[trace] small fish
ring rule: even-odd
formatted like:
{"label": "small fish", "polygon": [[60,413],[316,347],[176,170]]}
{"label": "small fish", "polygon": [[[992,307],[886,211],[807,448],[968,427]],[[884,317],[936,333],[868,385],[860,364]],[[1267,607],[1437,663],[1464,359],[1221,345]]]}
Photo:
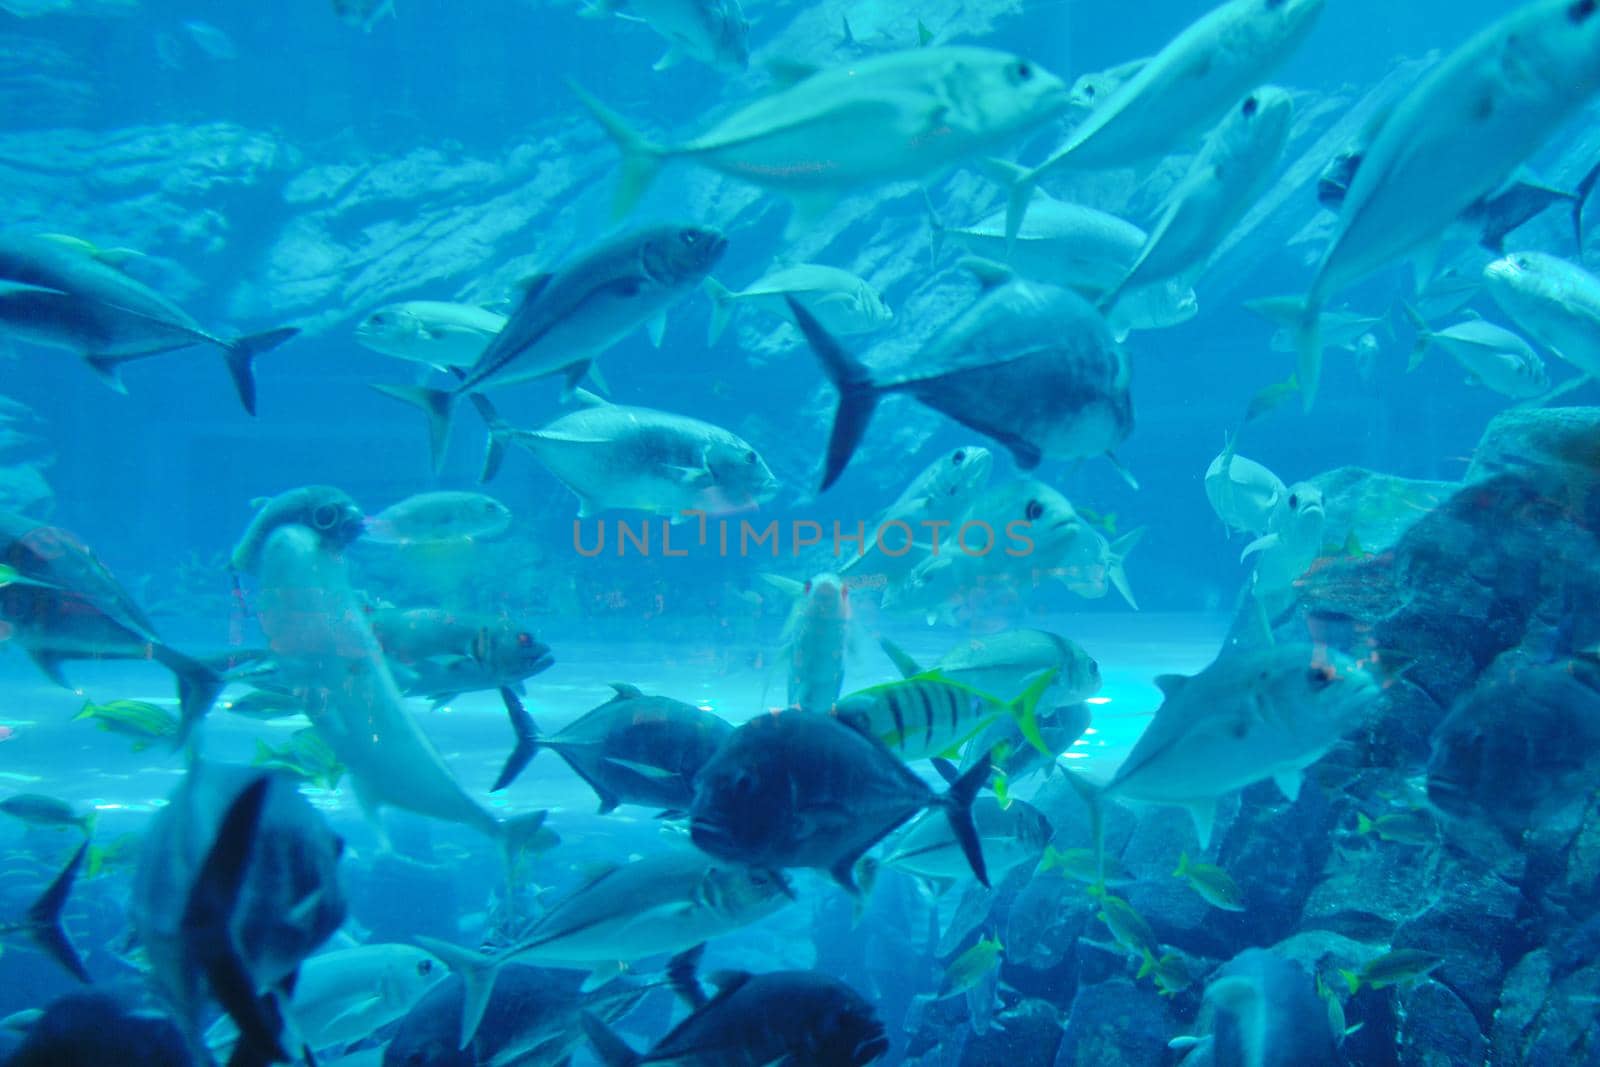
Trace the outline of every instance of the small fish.
{"label": "small fish", "polygon": [[589,17],[600,17],[609,14],[634,22],[644,22],[669,42],[669,49],[652,67],[657,71],[668,69],[686,57],[711,66],[732,71],[746,70],[749,59],[749,26],[738,0],[591,0],[579,13]]}
{"label": "small fish", "polygon": [[336,789],[345,772],[333,750],[313,726],[295,731],[283,747],[275,749],[258,737],[252,766],[286,771],[316,785],[329,790]]}
{"label": "small fish", "polygon": [[1550,383],[1545,363],[1524,339],[1515,333],[1482,319],[1473,318],[1438,331],[1432,330],[1418,312],[1408,305],[1404,308],[1418,334],[1407,370],[1415,370],[1430,347],[1444,348],[1468,373],[1470,379],[1512,400],[1529,400],[1549,392]]}
{"label": "small fish", "polygon": [[1516,252],[1484,267],[1483,278],[1491,296],[1506,314],[1532,337],[1588,377],[1600,377],[1600,278],[1576,263],[1544,252]]}
{"label": "small fish", "polygon": [[979,984],[987,974],[1000,966],[1004,946],[997,937],[983,938],[962,953],[947,966],[940,994],[946,996],[963,993]]}
{"label": "small fish", "polygon": [[220,706],[226,711],[247,717],[268,721],[306,713],[306,699],[293,693],[267,688],[256,688],[236,698],[221,701]]}
{"label": "small fish", "polygon": [[1136,979],[1151,977],[1161,995],[1172,997],[1188,988],[1193,982],[1193,978],[1183,957],[1169,953],[1157,958],[1148,948],[1143,955],[1143,961],[1136,975]]}
{"label": "small fish", "polygon": [[367,519],[363,539],[375,543],[393,545],[421,545],[479,541],[496,537],[508,530],[512,520],[511,510],[495,499],[479,492],[440,491],[416,494],[389,507]]}
{"label": "small fish", "polygon": [[839,335],[854,335],[878,331],[892,325],[895,317],[878,292],[864,280],[848,271],[816,264],[803,263],[771,272],[739,292],[733,292],[709,275],[702,285],[714,303],[707,342],[714,345],[726,327],[736,305],[746,303],[787,318],[786,296],[799,302],[830,332]]}
{"label": "small fish", "polygon": [[428,301],[408,301],[384,306],[368,314],[355,329],[356,341],[369,349],[391,357],[419,363],[438,369],[471,367],[489,344],[505,327],[507,316],[473,305]]}
{"label": "small fish", "polygon": [[1377,989],[1406,984],[1427,975],[1443,963],[1445,958],[1439,954],[1413,949],[1397,949],[1384,954],[1370,961],[1358,971],[1339,970],[1353,996],[1363,988]]}
{"label": "small fish", "polygon": [[1043,754],[1055,756],[1040,732],[1036,713],[1039,700],[1055,684],[1056,672],[1049,669],[1035,678],[1020,696],[1010,701],[1002,700],[934,672],[901,681],[881,684],[845,696],[834,705],[833,714],[845,724],[879,741],[906,761],[953,754],[997,716],[1004,714],[1014,718],[1023,736]]}
{"label": "small fish", "polygon": [[1437,821],[1426,811],[1419,809],[1383,815],[1374,819],[1363,813],[1357,813],[1357,833],[1362,835],[1375,834],[1381,841],[1412,845],[1433,845],[1439,840],[1439,829]]}
{"label": "small fish", "polygon": [[[905,523],[913,538],[929,528],[924,524],[955,520],[988,484],[993,468],[993,456],[988,449],[977,445],[965,445],[945,453],[921,471],[869,528],[876,531],[899,528],[893,524]],[[848,574],[872,560],[866,573],[884,572],[890,578],[915,566],[915,553],[907,552],[896,556],[878,550],[877,536],[864,537],[864,545],[840,567],[839,573]]]}
{"label": "small fish", "polygon": [[1101,905],[1096,917],[1109,929],[1117,943],[1133,955],[1142,959],[1147,953],[1152,954],[1159,949],[1159,943],[1147,922],[1127,901],[1110,893],[1102,885],[1089,885],[1087,892],[1098,900]]}
{"label": "small fish", "polygon": [[845,663],[851,637],[851,606],[848,587],[836,574],[824,573],[813,576],[795,594],[795,603],[785,627],[782,638],[789,669],[786,699],[789,705],[819,712],[830,712],[839,696],[845,674]]}
{"label": "small fish", "polygon": [[141,836],[135,833],[126,833],[118,836],[106,845],[90,844],[84,867],[84,878],[93,879],[105,873],[131,866],[137,862]]}
{"label": "small fish", "polygon": [[40,794],[14,794],[0,802],[0,812],[18,819],[30,825],[41,827],[77,827],[86,838],[91,836],[98,813],[93,811],[80,815],[75,812],[69,804],[57,798]]}
{"label": "small fish", "polygon": [[1235,881],[1220,867],[1211,864],[1192,862],[1185,852],[1180,854],[1180,860],[1172,875],[1187,882],[1196,893],[1213,906],[1222,910],[1240,912],[1245,910],[1242,891]]}
{"label": "small fish", "polygon": [[133,700],[119,700],[104,705],[86,701],[81,711],[74,717],[74,721],[88,719],[97,723],[101,729],[134,738],[133,752],[143,751],[152,741],[169,739],[177,735],[181,726],[179,717],[164,707],[148,702]]}
{"label": "small fish", "polygon": [[1237,530],[1259,536],[1267,533],[1271,518],[1289,491],[1281,479],[1260,463],[1238,455],[1235,449],[1236,436],[1229,434],[1224,449],[1211,463],[1204,476],[1204,490],[1214,511],[1230,531]]}
{"label": "small fish", "polygon": [[1135,884],[1138,880],[1121,865],[1120,861],[1110,857],[1105,859],[1106,869],[1103,875],[1094,849],[1077,848],[1061,850],[1049,845],[1045,852],[1039,869],[1041,873],[1059,870],[1065,878],[1091,885],[1104,885],[1109,888],[1117,888]]}

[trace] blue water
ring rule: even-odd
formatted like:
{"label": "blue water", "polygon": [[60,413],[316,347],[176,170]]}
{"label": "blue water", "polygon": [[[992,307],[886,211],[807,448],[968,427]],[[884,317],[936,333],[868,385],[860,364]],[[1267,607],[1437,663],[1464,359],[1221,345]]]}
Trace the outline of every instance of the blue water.
{"label": "blue water", "polygon": [[[683,140],[763,91],[773,62],[842,63],[841,15],[864,42],[877,30],[909,46],[918,17],[937,34],[957,19],[983,30],[954,39],[1023,54],[1068,80],[1152,53],[1210,6],[1202,0],[936,0],[932,3],[750,0],[752,67],[732,74],[687,61],[654,73],[664,42],[644,26],[577,15],[577,4],[531,0],[404,0],[368,34],[338,21],[325,0],[269,4],[71,0],[84,10],[18,17],[28,4],[0,6],[0,234],[65,233],[147,254],[129,269],[223,336],[297,324],[303,335],[258,361],[259,416],[242,413],[215,352],[200,347],[130,365],[124,395],[103,387],[71,354],[0,337],[0,393],[29,409],[25,442],[0,452],[0,464],[35,468],[51,489],[27,514],[75,532],[143,606],[171,645],[199,653],[260,644],[252,588],[236,598],[224,563],[260,499],[300,485],[337,485],[370,514],[427,489],[477,489],[483,433],[463,409],[441,472],[432,471],[421,416],[369,387],[418,381],[418,369],[357,345],[353,329],[374,308],[402,300],[515,301],[516,283],[618,232],[610,213],[618,156],[567,88],[575,81],[661,139]],[[1202,474],[1229,432],[1242,431],[1241,450],[1291,482],[1349,464],[1412,479],[1459,480],[1487,422],[1508,405],[1438,352],[1409,373],[1412,332],[1397,312],[1376,329],[1374,361],[1330,349],[1315,411],[1289,406],[1245,428],[1244,405],[1293,369],[1293,355],[1269,348],[1273,327],[1240,306],[1248,298],[1304,291],[1326,233],[1291,241],[1314,216],[1315,159],[1336,123],[1406,64],[1454,46],[1507,8],[1504,2],[1339,0],[1271,81],[1294,89],[1299,116],[1266,210],[1250,218],[1199,284],[1196,319],[1130,339],[1136,428],[1117,456],[1141,484],[1136,491],[1105,461],[1047,462],[1035,473],[1080,506],[1148,531],[1127,564],[1141,612],[1112,594],[1087,601],[1050,582],[952,627],[860,610],[845,691],[896,678],[876,639],[888,635],[925,663],[966,637],[1024,624],[1072,637],[1102,666],[1093,727],[1063,757],[1094,780],[1109,778],[1162,702],[1155,675],[1198,672],[1222,648],[1249,572],[1202,492]],[[555,731],[607,699],[613,681],[675,697],[740,724],[783,702],[782,604],[760,582],[767,571],[802,579],[830,564],[819,553],[584,556],[575,549],[575,497],[528,455],[513,450],[491,491],[516,517],[505,537],[449,557],[363,546],[351,553],[358,587],[408,606],[434,603],[519,618],[553,648],[557,665],[528,683],[527,705],[543,731]],[[862,451],[836,490],[814,494],[834,396],[791,326],[744,309],[716,345],[705,343],[710,303],[695,292],[673,308],[662,348],[637,331],[603,357],[614,399],[691,415],[735,430],[765,457],[784,487],[752,520],[847,525],[872,519],[925,464],[976,436],[898,400],[873,423]],[[744,185],[689,166],[669,168],[624,226],[666,221],[719,227],[731,242],[714,275],[735,289],[795,257],[863,274],[898,314],[893,328],[852,348],[904,354],[952,284],[954,256],[930,270],[923,194],[909,182],[852,202],[786,248],[787,206]],[[86,699],[173,702],[170,676],[150,663],[68,663],[65,691],[14,649],[0,661],[0,793],[44,793],[98,814],[97,842],[139,833],[185,773],[185,758],[71,720]],[[464,787],[499,816],[546,808],[563,844],[540,861],[539,885],[564,890],[596,865],[645,854],[676,833],[637,807],[596,816],[592,791],[548,753],[506,794],[487,794],[513,739],[498,695],[489,691],[411,710]],[[411,820],[414,834],[459,863],[452,884],[383,885],[372,872],[384,848],[349,787],[304,790],[348,844],[354,931],[377,942],[426,934],[471,943],[497,871],[492,853],[465,829]],[[837,887],[807,876],[799,905],[713,946],[708,967],[821,967],[852,945]],[[65,921],[97,981],[131,1004],[147,1003],[140,974],[111,949],[127,927],[129,865],[78,885]],[[76,835],[0,819],[0,927],[21,913],[76,845]],[[1051,191],[1149,221],[1174,174],[1139,168],[1061,180]],[[77,986],[19,939],[0,955],[0,1016],[42,1006]],[[253,722],[214,712],[203,736],[207,758],[249,761],[258,738],[280,745],[305,719]],[[965,168],[926,185],[946,224],[972,223],[1005,205],[1000,191]],[[1572,188],[1595,158],[1593,110],[1528,162],[1534,175]],[[516,426],[536,427],[564,411],[549,381],[496,391],[499,412]],[[1342,291],[1332,308],[1384,315],[1410,282],[1404,263]],[[1564,207],[1520,230],[1512,245],[1572,253]],[[1029,163],[1054,150],[1061,127],[1048,126],[1012,146]],[[233,54],[212,55],[183,23],[198,18],[226,37]],[[657,1018],[622,1028],[639,1048],[664,1031]],[[895,1062],[902,1062],[902,1018],[885,1015]],[[996,483],[1019,472],[993,443]],[[878,992],[901,1013],[912,985]],[[927,906],[947,921],[960,890]],[[1566,402],[1595,402],[1593,384]]]}

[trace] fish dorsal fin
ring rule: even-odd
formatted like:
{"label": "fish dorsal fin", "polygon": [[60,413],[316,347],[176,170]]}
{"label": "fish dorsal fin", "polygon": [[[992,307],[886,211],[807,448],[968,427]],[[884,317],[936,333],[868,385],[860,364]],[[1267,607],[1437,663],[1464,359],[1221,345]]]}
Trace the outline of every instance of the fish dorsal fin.
{"label": "fish dorsal fin", "polygon": [[613,682],[610,687],[616,692],[611,702],[640,698],[644,695],[637,687],[629,683]]}
{"label": "fish dorsal fin", "polygon": [[729,996],[736,992],[752,978],[752,974],[748,971],[736,970],[723,970],[714,972],[707,976],[708,980],[718,989],[719,998]]}
{"label": "fish dorsal fin", "polygon": [[1180,693],[1189,680],[1187,676],[1176,674],[1165,674],[1154,677],[1154,683],[1166,698],[1171,699]]}
{"label": "fish dorsal fin", "polygon": [[533,300],[545,288],[553,276],[552,272],[542,272],[525,277],[516,283],[516,288],[520,290],[524,300]]}
{"label": "fish dorsal fin", "polygon": [[1010,267],[992,260],[974,256],[962,258],[958,265],[973,275],[985,291],[1006,284],[1016,276]]}
{"label": "fish dorsal fin", "polygon": [[610,401],[590,391],[580,388],[575,388],[569,398],[582,407],[602,407],[610,405]]}
{"label": "fish dorsal fin", "polygon": [[914,659],[888,638],[880,638],[880,646],[893,662],[904,678],[909,678],[922,674],[923,670]]}

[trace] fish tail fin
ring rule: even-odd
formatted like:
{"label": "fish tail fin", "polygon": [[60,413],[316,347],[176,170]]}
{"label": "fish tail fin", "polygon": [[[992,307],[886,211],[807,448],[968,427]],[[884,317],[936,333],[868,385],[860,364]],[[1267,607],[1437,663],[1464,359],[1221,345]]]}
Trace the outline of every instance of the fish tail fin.
{"label": "fish tail fin", "polygon": [[86,839],[92,836],[98,821],[99,815],[99,811],[91,810],[82,817],[80,825],[83,834]]}
{"label": "fish tail fin", "polygon": [[468,398],[486,425],[486,443],[484,460],[479,482],[486,483],[495,477],[504,459],[506,441],[509,435],[510,429],[488,398],[478,393],[470,393]]}
{"label": "fish tail fin", "polygon": [[193,947],[214,996],[239,1029],[239,1048],[253,1050],[269,1058],[261,1062],[289,1059],[280,1041],[285,1022],[274,998],[258,996],[255,983],[234,943],[231,925],[273,776],[263,773],[235,797],[224,817],[187,898],[181,922],[185,943]]}
{"label": "fish tail fin", "polygon": [[620,218],[633,208],[660,170],[667,156],[666,150],[644,138],[626,120],[570,79],[567,84],[623,154],[622,171],[613,206],[613,216]]}
{"label": "fish tail fin", "polygon": [[256,389],[253,366],[256,357],[281,345],[301,333],[298,327],[286,327],[237,338],[224,346],[224,356],[227,368],[241,403],[248,414],[256,415]]}
{"label": "fish tail fin", "polygon": [[1174,877],[1182,878],[1189,873],[1190,867],[1190,863],[1186,851],[1181,851],[1180,858],[1177,866],[1173,873]]}
{"label": "fish tail fin", "polygon": [[1155,969],[1157,965],[1157,961],[1148,946],[1142,948],[1143,959],[1139,968],[1136,974],[1136,980],[1143,979],[1152,973]]}
{"label": "fish tail fin", "polygon": [[92,980],[61,924],[61,913],[73,887],[79,869],[89,848],[87,840],[77,850],[63,869],[30,907],[26,914],[28,935],[39,949],[81,982],[91,984]]}
{"label": "fish tail fin", "polygon": [[483,1018],[504,960],[499,958],[486,956],[474,950],[422,935],[413,938],[416,944],[445,964],[450,971],[461,978],[464,986],[461,1027],[458,1048],[465,1049],[471,1043]]}
{"label": "fish tail fin", "polygon": [[1572,212],[1575,242],[1580,258],[1584,247],[1583,232],[1583,212],[1593,189],[1600,177],[1600,163],[1597,163],[1585,176],[1577,187]]}
{"label": "fish tail fin", "polygon": [[1044,740],[1037,719],[1037,707],[1039,702],[1056,681],[1059,673],[1058,669],[1050,669],[1036,678],[1008,709],[1015,719],[1024,738],[1040,752],[1053,759],[1057,755]]}
{"label": "fish tail fin", "polygon": [[1407,369],[1408,373],[1415,370],[1420,364],[1426,352],[1433,342],[1434,335],[1427,322],[1418,310],[1408,302],[1402,301],[1401,306],[1416,335]]}
{"label": "fish tail fin", "polygon": [[581,1015],[582,1027],[600,1061],[607,1067],[636,1067],[642,1060],[641,1055],[630,1047],[603,1021],[588,1011],[583,1011]]}
{"label": "fish tail fin", "polygon": [[827,491],[842,474],[863,437],[879,398],[880,390],[873,382],[867,368],[845,350],[802,305],[791,297],[785,297],[791,313],[839,394],[838,401],[824,465],[824,474],[819,491]]}
{"label": "fish tail fin", "polygon": [[974,765],[956,779],[939,799],[951,829],[977,880],[986,888],[990,886],[980,842],[972,816],[971,805],[988,780],[991,767],[990,755],[986,752]]}
{"label": "fish tail fin", "polygon": [[923,673],[921,666],[893,641],[886,637],[881,637],[879,643],[882,649],[905,678],[911,678]]}
{"label": "fish tail fin", "polygon": [[1320,306],[1309,301],[1302,308],[1294,327],[1294,342],[1297,359],[1296,379],[1302,395],[1303,411],[1309,413],[1313,406],[1319,383],[1323,353],[1320,326]]}
{"label": "fish tail fin", "polygon": [[179,699],[180,723],[174,739],[174,750],[181,749],[190,742],[195,728],[206,715],[227,683],[225,679],[209,666],[165,646],[158,646],[154,653],[156,660],[173,672],[176,679]]}
{"label": "fish tail fin", "polygon": [[448,437],[455,395],[451,391],[420,386],[402,385],[374,385],[377,391],[418,407],[427,416],[432,460],[435,472],[441,469]]}
{"label": "fish tail fin", "polygon": [[1108,580],[1134,611],[1139,610],[1126,575],[1125,564],[1127,556],[1142,538],[1145,532],[1145,527],[1138,527],[1119,538],[1108,547]]}
{"label": "fish tail fin", "polygon": [[1365,813],[1357,812],[1357,834],[1364,835],[1372,833],[1374,829],[1374,823]]}
{"label": "fish tail fin", "polygon": [[1353,997],[1360,990],[1362,983],[1360,976],[1355,972],[1350,970],[1340,969],[1338,972],[1348,987]]}
{"label": "fish tail fin", "polygon": [[715,345],[725,329],[732,315],[734,295],[729,289],[712,277],[707,276],[702,283],[702,287],[711,299],[713,304],[707,339],[708,345]]}
{"label": "fish tail fin", "polygon": [[511,785],[539,751],[539,730],[517,694],[509,688],[501,687],[500,693],[508,714],[515,740],[514,746],[490,792],[497,792]]}
{"label": "fish tail fin", "polygon": [[1012,179],[1007,190],[1006,225],[1006,254],[1009,259],[1032,199],[1037,180],[1035,172],[1024,171]]}

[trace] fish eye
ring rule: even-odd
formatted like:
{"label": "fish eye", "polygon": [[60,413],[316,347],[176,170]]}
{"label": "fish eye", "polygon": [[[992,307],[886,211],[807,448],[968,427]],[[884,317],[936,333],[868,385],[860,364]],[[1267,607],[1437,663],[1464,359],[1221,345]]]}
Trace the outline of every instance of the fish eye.
{"label": "fish eye", "polygon": [[432,973],[434,968],[434,961],[431,959],[424,959],[418,963],[417,971],[420,976],[426,976]]}
{"label": "fish eye", "polygon": [[957,450],[952,457],[952,464],[959,467],[966,459],[964,450]]}
{"label": "fish eye", "polygon": [[1096,88],[1092,83],[1083,87],[1083,94],[1087,97],[1092,99],[1096,93]]}
{"label": "fish eye", "polygon": [[1577,0],[1567,10],[1569,20],[1575,23],[1581,23],[1594,14],[1597,8],[1597,0]]}
{"label": "fish eye", "polygon": [[1245,117],[1253,116],[1259,110],[1259,103],[1258,98],[1252,95],[1246,98],[1242,106],[1242,112]]}
{"label": "fish eye", "polygon": [[1026,519],[1030,521],[1037,520],[1043,515],[1044,511],[1043,505],[1037,499],[1032,499],[1027,502],[1024,511]]}
{"label": "fish eye", "polygon": [[1012,66],[1010,72],[1011,80],[1018,83],[1025,82],[1031,79],[1032,75],[1032,71],[1030,65],[1024,61],[1019,61]]}
{"label": "fish eye", "polygon": [[748,465],[755,465],[758,461],[758,454],[753,450],[746,452],[745,461]]}
{"label": "fish eye", "polygon": [[1298,508],[1299,504],[1298,494],[1291,494],[1288,500],[1288,506],[1293,510]]}
{"label": "fish eye", "polygon": [[804,584],[803,589],[803,593],[808,594],[812,591],[812,580],[807,580]]}
{"label": "fish eye", "polygon": [[379,312],[369,316],[369,323],[375,326],[383,326],[388,324],[391,318],[387,313]]}
{"label": "fish eye", "polygon": [[341,509],[333,504],[324,504],[314,510],[311,517],[313,526],[318,530],[325,531],[333,529],[339,522]]}
{"label": "fish eye", "polygon": [[1334,672],[1331,667],[1316,665],[1308,669],[1306,678],[1313,688],[1318,690],[1326,688],[1334,680]]}

